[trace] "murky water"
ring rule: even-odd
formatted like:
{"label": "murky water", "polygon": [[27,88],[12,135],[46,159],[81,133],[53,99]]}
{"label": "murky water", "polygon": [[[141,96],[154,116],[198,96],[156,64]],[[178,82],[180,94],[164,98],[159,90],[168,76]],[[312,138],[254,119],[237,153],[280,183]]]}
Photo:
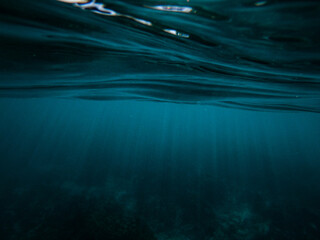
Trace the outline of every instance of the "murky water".
{"label": "murky water", "polygon": [[89,1],[83,0],[7,1],[0,2],[0,112],[0,239],[148,239],[167,240],[316,239],[320,238],[320,48],[320,4],[316,1],[248,1],[244,0],[128,1]]}

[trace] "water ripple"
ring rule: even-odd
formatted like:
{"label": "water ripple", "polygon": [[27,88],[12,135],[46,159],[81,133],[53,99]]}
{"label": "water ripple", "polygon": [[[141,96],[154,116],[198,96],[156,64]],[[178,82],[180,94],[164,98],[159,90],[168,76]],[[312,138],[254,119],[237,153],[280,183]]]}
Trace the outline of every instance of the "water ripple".
{"label": "water ripple", "polygon": [[164,101],[187,104],[209,104],[264,110],[294,110],[320,112],[320,48],[318,41],[320,34],[320,5],[315,1],[216,1],[212,2],[202,1],[197,2],[189,1],[164,2],[152,1],[121,1],[53,0],[24,2],[15,0],[14,3],[1,2],[0,6],[3,10],[0,15],[1,39],[0,97],[67,97],[99,100],[126,99]]}

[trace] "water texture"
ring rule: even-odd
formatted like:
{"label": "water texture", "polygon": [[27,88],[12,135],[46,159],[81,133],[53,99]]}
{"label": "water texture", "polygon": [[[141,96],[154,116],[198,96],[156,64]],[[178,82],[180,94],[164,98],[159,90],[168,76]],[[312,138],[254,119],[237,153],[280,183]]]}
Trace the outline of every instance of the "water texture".
{"label": "water texture", "polygon": [[272,0],[268,1],[234,0],[187,0],[181,1],[133,0],[0,0],[0,240],[320,240],[320,2],[316,0]]}
{"label": "water texture", "polygon": [[52,96],[101,100],[120,99],[132,99],[197,104],[212,104],[254,109],[276,109],[310,111],[319,112],[320,9],[318,1],[172,1],[68,1],[60,2],[52,0],[40,1],[15,1],[1,1],[1,68],[0,97],[43,97]]}

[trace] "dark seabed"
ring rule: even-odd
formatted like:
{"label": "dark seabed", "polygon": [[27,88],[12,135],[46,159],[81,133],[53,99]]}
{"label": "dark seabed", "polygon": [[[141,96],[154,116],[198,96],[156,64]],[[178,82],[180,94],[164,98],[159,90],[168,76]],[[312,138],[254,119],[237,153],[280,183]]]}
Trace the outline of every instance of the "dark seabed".
{"label": "dark seabed", "polygon": [[1,0],[0,7],[0,240],[266,240],[320,240],[320,2],[316,0],[277,0],[261,1],[239,0],[178,0],[174,1],[142,0],[61,0]]}

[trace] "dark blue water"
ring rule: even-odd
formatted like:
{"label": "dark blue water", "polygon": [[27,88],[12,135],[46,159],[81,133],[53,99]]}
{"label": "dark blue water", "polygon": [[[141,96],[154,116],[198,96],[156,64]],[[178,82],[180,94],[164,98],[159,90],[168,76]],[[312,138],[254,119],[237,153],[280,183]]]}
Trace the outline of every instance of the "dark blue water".
{"label": "dark blue water", "polygon": [[183,1],[131,0],[111,1],[1,0],[0,6],[0,239],[55,240],[135,240],[320,240],[320,5],[318,1],[281,0],[259,1],[235,0],[189,0]]}

